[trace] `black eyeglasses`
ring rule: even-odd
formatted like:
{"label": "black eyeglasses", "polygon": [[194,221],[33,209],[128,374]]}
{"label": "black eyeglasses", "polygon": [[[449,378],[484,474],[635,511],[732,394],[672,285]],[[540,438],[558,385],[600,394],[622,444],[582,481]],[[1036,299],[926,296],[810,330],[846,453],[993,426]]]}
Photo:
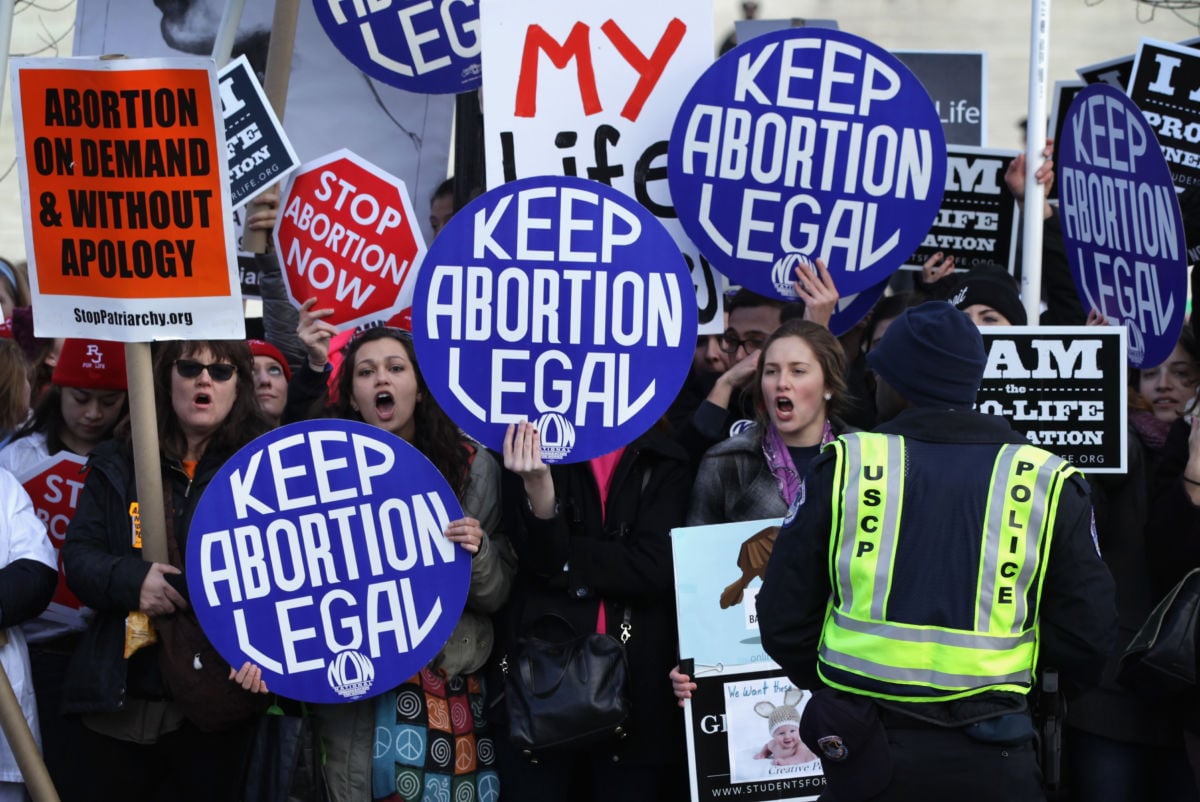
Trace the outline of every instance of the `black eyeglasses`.
{"label": "black eyeglasses", "polygon": [[208,374],[213,381],[222,383],[230,380],[236,372],[236,366],[229,363],[217,363],[205,364],[198,361],[187,359],[177,359],[174,363],[176,370],[181,377],[187,379],[197,378],[201,372],[207,370]]}
{"label": "black eyeglasses", "polygon": [[746,339],[739,339],[735,333],[729,332],[718,335],[718,343],[721,350],[728,354],[736,354],[739,349],[744,346],[747,354],[751,354],[761,349],[764,343],[766,338],[762,336],[753,336]]}

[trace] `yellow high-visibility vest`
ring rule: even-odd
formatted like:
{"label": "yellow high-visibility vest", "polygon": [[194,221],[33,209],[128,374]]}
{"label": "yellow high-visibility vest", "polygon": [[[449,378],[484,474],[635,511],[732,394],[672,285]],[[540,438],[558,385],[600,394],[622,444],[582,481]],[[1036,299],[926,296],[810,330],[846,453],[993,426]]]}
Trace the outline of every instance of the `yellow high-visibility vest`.
{"label": "yellow high-visibility vest", "polygon": [[[904,521],[906,445],[902,436],[867,433],[846,435],[831,445],[836,451],[829,571],[833,593],[821,637],[818,671],[827,684],[845,690],[899,701],[938,701],[965,697],[992,690],[1026,693],[1031,686],[1038,648],[1036,613],[1061,489],[1074,470],[1066,461],[1031,445],[1002,445],[993,463],[982,532],[950,532],[944,536],[981,538],[975,588],[971,629],[956,629],[888,620],[889,599],[896,593],[904,593],[907,610],[929,608],[946,603],[936,587],[901,589],[892,574]],[[929,532],[909,532],[904,537],[929,537]],[[947,582],[970,581],[962,576],[947,576]],[[912,500],[914,504],[938,503],[934,499]]]}

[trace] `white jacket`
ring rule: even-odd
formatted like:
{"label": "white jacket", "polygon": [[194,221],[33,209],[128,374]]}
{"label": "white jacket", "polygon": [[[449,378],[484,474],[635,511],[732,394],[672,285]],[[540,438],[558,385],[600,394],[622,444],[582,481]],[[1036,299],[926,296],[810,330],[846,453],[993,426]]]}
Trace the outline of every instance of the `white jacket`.
{"label": "white jacket", "polygon": [[[0,568],[21,559],[34,559],[56,570],[55,553],[46,535],[46,528],[36,515],[28,495],[12,475],[7,470],[0,470]],[[0,648],[0,661],[36,740],[41,743],[36,711],[36,705],[25,638],[20,627],[8,627],[5,631],[8,638],[7,644]],[[7,740],[0,737],[0,782],[22,782],[22,778]]]}
{"label": "white jacket", "polygon": [[[65,635],[85,631],[92,614],[89,609],[78,605],[70,606],[57,601],[52,602],[40,616],[24,623],[22,627],[28,644],[33,644],[50,641]],[[50,459],[45,434],[37,432],[9,443],[0,450],[0,468],[7,470],[19,478],[24,477],[27,481],[38,466]],[[61,542],[56,543],[47,533],[48,540],[55,552],[56,564]],[[60,575],[60,586],[63,581]]]}

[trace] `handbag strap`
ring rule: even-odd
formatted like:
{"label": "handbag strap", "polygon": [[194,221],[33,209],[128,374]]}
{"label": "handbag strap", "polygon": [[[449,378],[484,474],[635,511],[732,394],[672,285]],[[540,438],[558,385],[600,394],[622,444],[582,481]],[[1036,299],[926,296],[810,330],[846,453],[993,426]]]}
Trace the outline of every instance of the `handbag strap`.
{"label": "handbag strap", "polygon": [[518,656],[518,669],[523,683],[535,697],[546,698],[554,694],[562,684],[571,661],[569,652],[573,651],[573,647],[563,646],[563,652],[566,656],[558,662],[558,674],[547,687],[540,689],[536,687],[533,672],[533,657],[528,653]]}

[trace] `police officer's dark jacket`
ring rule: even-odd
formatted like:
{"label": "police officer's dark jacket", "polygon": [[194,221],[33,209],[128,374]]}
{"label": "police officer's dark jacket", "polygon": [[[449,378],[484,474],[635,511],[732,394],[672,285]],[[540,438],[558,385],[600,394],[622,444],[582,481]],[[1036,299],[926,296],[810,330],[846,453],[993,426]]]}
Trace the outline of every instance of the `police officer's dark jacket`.
{"label": "police officer's dark jacket", "polygon": [[[1005,477],[993,478],[998,454],[1006,444],[1029,444],[1001,418],[972,412],[927,408],[909,409],[875,431],[903,436],[905,465],[894,467],[904,477],[897,543],[901,543],[882,568],[890,583],[882,618],[904,624],[968,630],[985,596],[995,602],[1003,587],[981,595],[980,554],[989,497],[1004,490]],[[1116,619],[1111,576],[1096,551],[1087,484],[1076,471],[1064,471],[1053,495],[1057,498],[1052,534],[1044,545],[1049,553],[1036,560],[1044,569],[1038,614],[1038,667],[1056,667],[1069,687],[1093,685],[1114,637]],[[829,448],[810,466],[805,504],[779,535],[757,603],[764,648],[801,687],[821,687],[817,672],[818,652],[828,616],[839,612],[829,605],[833,588],[830,572],[838,567],[836,552],[831,558],[831,532],[841,511],[833,502],[838,460]],[[823,667],[828,679],[841,687],[879,696],[931,720],[964,722],[1024,706],[1022,680],[985,683],[980,693],[947,694],[961,698],[948,702],[914,682],[913,693],[899,693],[878,680],[832,669]]]}

